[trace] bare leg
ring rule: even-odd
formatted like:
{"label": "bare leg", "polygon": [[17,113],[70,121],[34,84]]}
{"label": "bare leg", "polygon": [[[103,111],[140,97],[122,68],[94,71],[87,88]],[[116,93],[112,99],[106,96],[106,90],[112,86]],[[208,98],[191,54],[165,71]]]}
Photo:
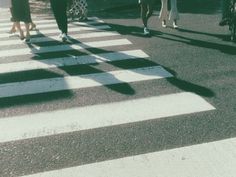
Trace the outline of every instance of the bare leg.
{"label": "bare leg", "polygon": [[20,22],[15,22],[15,25],[16,27],[20,33],[20,39],[23,40],[25,38],[23,30],[21,28]]}
{"label": "bare leg", "polygon": [[13,34],[14,33],[16,32],[16,25],[14,21],[13,24],[9,33]]}
{"label": "bare leg", "polygon": [[30,23],[25,23],[26,33],[26,41],[27,43],[30,39]]}
{"label": "bare leg", "polygon": [[168,17],[168,12],[169,14],[168,9],[168,0],[161,0],[161,7],[160,16],[159,17],[162,22],[162,26],[165,27],[166,27],[166,21]]}

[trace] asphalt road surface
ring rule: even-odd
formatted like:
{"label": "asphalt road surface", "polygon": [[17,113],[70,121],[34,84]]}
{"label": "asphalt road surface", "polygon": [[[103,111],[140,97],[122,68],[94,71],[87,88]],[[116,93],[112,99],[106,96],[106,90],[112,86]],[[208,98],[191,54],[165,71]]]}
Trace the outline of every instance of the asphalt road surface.
{"label": "asphalt road surface", "polygon": [[219,27],[220,12],[215,8],[205,8],[193,11],[180,7],[181,12],[178,30],[173,29],[170,21],[167,28],[162,28],[158,16],[158,8],[148,23],[152,33],[150,37],[144,36],[138,8],[133,7],[124,9],[114,9],[106,11],[99,11],[91,13],[87,22],[69,22],[69,34],[71,38],[71,43],[62,43],[58,37],[59,33],[54,18],[47,14],[33,14],[34,21],[37,25],[38,31],[31,31],[32,37],[30,44],[20,40],[17,34],[11,35],[7,33],[11,27],[8,11],[1,10],[0,29],[0,177],[10,176],[87,177],[91,176],[96,177],[145,177],[198,177],[202,176],[217,177],[235,177],[236,155],[236,103],[235,99],[236,73],[235,65],[236,45],[228,40],[228,27]]}

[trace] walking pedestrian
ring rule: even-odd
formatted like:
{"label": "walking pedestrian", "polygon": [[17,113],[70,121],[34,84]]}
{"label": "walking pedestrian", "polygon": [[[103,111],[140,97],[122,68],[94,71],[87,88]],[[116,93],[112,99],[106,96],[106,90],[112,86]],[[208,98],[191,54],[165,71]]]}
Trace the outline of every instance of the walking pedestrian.
{"label": "walking pedestrian", "polygon": [[[21,40],[25,39],[26,42],[30,42],[30,23],[32,22],[31,15],[30,11],[29,0],[20,0],[22,1],[16,0],[12,0],[12,4],[11,11],[12,15],[13,27],[15,27],[17,28],[20,34],[20,38]],[[25,24],[26,33],[24,36],[24,31],[22,30],[20,22],[24,22]],[[13,28],[11,29],[15,30]]]}
{"label": "walking pedestrian", "polygon": [[60,33],[59,38],[61,38],[63,42],[68,42],[69,40],[67,33],[68,35],[68,29],[67,12],[66,14],[67,8],[67,0],[50,0],[52,10],[54,14],[58,27],[61,32],[61,35]]}
{"label": "walking pedestrian", "polygon": [[169,20],[173,21],[173,26],[174,28],[178,28],[177,21],[178,19],[179,21],[179,15],[177,7],[177,0],[170,0],[171,9],[169,13],[168,8],[168,0],[161,0],[162,4],[161,8],[160,15],[159,17],[162,22],[162,27],[166,27],[167,25],[167,20]]}
{"label": "walking pedestrian", "polygon": [[[11,34],[12,34],[16,33],[17,29],[16,24],[13,22],[12,26],[9,32]],[[31,30],[29,31],[36,30],[36,24],[32,21],[29,25],[29,30]]]}
{"label": "walking pedestrian", "polygon": [[79,21],[85,21],[87,20],[88,6],[87,1],[85,0],[71,0],[68,11],[68,15],[72,18],[72,20],[76,17],[77,17]]}
{"label": "walking pedestrian", "polygon": [[153,12],[154,0],[139,0],[139,2],[141,9],[141,17],[144,27],[144,35],[150,35],[150,30],[148,28],[148,21],[150,17],[151,17]]}
{"label": "walking pedestrian", "polygon": [[[14,21],[14,19],[12,16],[11,21],[13,21],[13,24],[9,32],[11,34],[12,34],[16,33],[17,29],[16,25]],[[36,30],[36,25],[32,20],[31,18],[31,21],[29,25],[29,30],[31,31],[32,30]],[[12,6],[10,9],[11,15],[12,13]]]}
{"label": "walking pedestrian", "polygon": [[225,25],[229,22],[230,14],[230,0],[221,0],[222,12],[222,18],[219,24],[220,26],[224,26]]}

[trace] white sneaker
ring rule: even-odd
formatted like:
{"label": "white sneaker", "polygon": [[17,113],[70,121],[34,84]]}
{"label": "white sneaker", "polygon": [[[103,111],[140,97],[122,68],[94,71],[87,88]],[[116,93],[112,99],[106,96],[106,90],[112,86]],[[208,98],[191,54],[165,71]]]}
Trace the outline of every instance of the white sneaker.
{"label": "white sneaker", "polygon": [[166,28],[167,27],[166,22],[166,20],[163,20],[162,23],[162,27]]}
{"label": "white sneaker", "polygon": [[62,42],[69,42],[70,41],[68,36],[66,36],[68,35],[64,33],[62,34],[61,35]]}
{"label": "white sneaker", "polygon": [[144,29],[144,35],[150,35],[150,31],[146,26]]}
{"label": "white sneaker", "polygon": [[64,33],[59,33],[61,34],[57,37],[61,39],[63,34]]}
{"label": "white sneaker", "polygon": [[178,27],[176,20],[173,22],[173,28],[175,29],[179,28]]}

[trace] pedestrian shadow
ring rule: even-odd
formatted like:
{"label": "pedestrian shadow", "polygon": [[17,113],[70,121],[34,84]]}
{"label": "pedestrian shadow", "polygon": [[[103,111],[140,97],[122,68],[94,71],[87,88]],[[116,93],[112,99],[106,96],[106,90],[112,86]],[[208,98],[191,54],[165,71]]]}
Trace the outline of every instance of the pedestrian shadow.
{"label": "pedestrian shadow", "polygon": [[216,34],[203,32],[191,30],[189,29],[180,28],[176,29],[180,32],[187,33],[197,34],[210,36],[215,37],[216,37],[223,40],[224,41],[232,42],[231,39],[230,34]]}
{"label": "pedestrian shadow", "polygon": [[197,34],[210,36],[215,37],[216,37],[223,40],[227,40],[227,39],[226,35],[222,34],[216,34],[204,32],[196,31],[188,29],[178,27],[180,28],[176,29],[180,32],[187,33]]}
{"label": "pedestrian shadow", "polygon": [[[134,60],[128,60],[111,62],[108,63],[116,67],[124,69],[131,68],[138,68],[147,67],[160,66],[165,69],[168,73],[169,73],[174,77],[164,77],[169,83],[183,91],[195,93],[196,94],[203,97],[214,97],[215,95],[215,94],[211,89],[192,83],[178,78],[177,74],[174,70],[147,59],[139,58],[138,58]],[[91,50],[95,50],[98,52],[107,52],[101,49],[88,49]],[[143,74],[141,71],[140,74]],[[138,71],[135,72],[139,73]]]}
{"label": "pedestrian shadow", "polygon": [[[153,30],[152,36],[168,40],[183,43],[192,46],[194,46],[204,48],[212,49],[220,51],[223,53],[229,54],[232,55],[236,55],[236,47],[231,45],[221,44],[208,41],[206,41],[190,38],[175,34],[165,33],[163,31],[161,36],[159,35],[159,31],[155,31]],[[170,38],[173,37],[175,38]]]}
{"label": "pedestrian shadow", "polygon": [[[128,26],[116,24],[110,23],[105,23],[108,25],[112,27],[112,29],[113,29],[122,35],[130,35],[138,37],[149,38],[153,36],[151,35],[144,35],[143,30],[143,28],[136,26]],[[162,32],[156,31],[155,30],[155,35],[162,35]]]}
{"label": "pedestrian shadow", "polygon": [[214,97],[215,95],[215,93],[211,90],[205,87],[188,82],[184,80],[178,78],[177,73],[173,70],[169,68],[165,67],[164,67],[167,71],[171,73],[174,77],[168,78],[167,79],[168,82],[182,90],[183,90],[187,92],[191,92],[203,97]]}
{"label": "pedestrian shadow", "polygon": [[[231,45],[221,44],[207,41],[190,38],[180,35],[164,32],[159,31],[155,30],[151,30],[151,35],[149,36],[148,37],[156,37],[168,40],[177,42],[184,43],[188,45],[200,47],[205,48],[218,50],[224,53],[226,53],[232,55],[236,55],[236,47]],[[128,26],[116,24],[109,24],[108,22],[108,25],[112,27],[115,31],[116,29],[120,34],[125,35],[130,35],[140,37],[147,37],[141,33],[143,29],[143,28],[135,26]],[[180,28],[180,32],[187,32],[206,35],[209,33],[203,33]],[[212,36],[221,38],[222,36],[222,39],[224,35],[210,35]]]}
{"label": "pedestrian shadow", "polygon": [[[206,97],[211,97],[215,96],[214,92],[207,88],[182,80],[177,78],[177,76],[176,72],[169,68],[163,67],[164,68],[175,77],[167,77],[166,79],[168,82],[182,90],[195,93],[201,96]],[[115,61],[107,61],[109,64],[119,68],[126,69],[136,68],[143,67],[160,66],[159,64],[149,60],[144,59],[141,59],[137,60]],[[87,73],[87,71],[92,70],[94,74],[95,73],[100,73],[104,71],[94,68],[95,62],[94,64],[88,65],[65,67],[59,67],[62,69],[68,73],[68,74],[73,76],[74,75],[82,74],[81,77],[82,77],[84,76],[82,75]],[[122,87],[116,87],[117,84],[105,85],[105,87],[107,87],[118,92],[125,94],[131,95],[135,94],[135,91],[131,88],[129,84],[125,83],[121,84],[123,85],[118,84]],[[113,52],[115,51],[111,51],[100,48],[96,48],[89,46],[87,46],[75,39],[73,39],[73,43],[76,44],[83,44],[87,51],[92,54],[97,53],[104,53]],[[127,33],[127,28],[123,29],[121,25],[116,25],[106,24],[113,28],[117,31],[122,34],[122,31]],[[66,51],[65,54],[71,56],[69,55],[74,55],[74,49],[71,49],[71,51]],[[113,80],[114,78],[119,84],[119,81],[113,76],[109,74],[109,78]],[[163,34],[164,33],[158,32],[154,32],[156,33],[154,34],[159,36]],[[134,31],[136,31],[140,29],[139,27],[133,27]],[[103,80],[97,79],[96,81],[103,84]],[[133,34],[131,29],[130,31],[129,29],[129,34]],[[121,28],[119,29],[116,28],[120,26]],[[84,77],[89,77],[89,74]],[[139,74],[143,74],[142,72]],[[134,71],[137,72],[139,71]]]}
{"label": "pedestrian shadow", "polygon": [[[104,87],[108,88],[116,92],[127,95],[133,95],[135,94],[135,90],[130,86],[130,84],[123,82],[116,78],[115,76],[108,72],[104,72],[103,70],[95,68],[93,63],[91,64],[86,64],[70,65],[72,66],[66,65],[62,65],[58,67],[57,68],[65,72],[70,76],[76,76],[89,80],[93,80],[98,83],[99,83]],[[66,45],[68,49],[62,52],[58,51],[57,52],[41,53],[40,48],[44,46],[45,44],[40,43],[28,44],[28,47],[34,51],[37,55],[32,58],[32,59],[36,59],[40,61],[40,62],[44,62],[45,61],[40,59],[45,59],[45,57],[48,59],[53,59],[58,56],[63,57],[74,57],[79,59],[80,56],[83,56],[91,54],[91,53],[86,52],[86,50],[93,47],[89,46],[84,43],[79,41],[76,39],[71,38],[71,43],[63,43],[45,36],[42,34],[39,35],[46,37],[50,41],[51,45],[55,46],[60,45]],[[80,46],[85,49],[80,51],[76,50],[72,47],[70,47],[74,45],[75,46]],[[106,83],[103,78],[105,77],[110,81],[116,84],[103,84]],[[91,77],[95,74],[99,74],[103,73],[104,77]],[[36,46],[39,47],[39,50],[36,49]],[[94,61],[98,58],[94,57]]]}

